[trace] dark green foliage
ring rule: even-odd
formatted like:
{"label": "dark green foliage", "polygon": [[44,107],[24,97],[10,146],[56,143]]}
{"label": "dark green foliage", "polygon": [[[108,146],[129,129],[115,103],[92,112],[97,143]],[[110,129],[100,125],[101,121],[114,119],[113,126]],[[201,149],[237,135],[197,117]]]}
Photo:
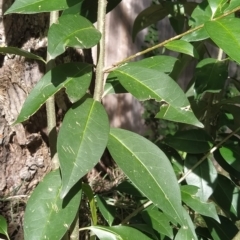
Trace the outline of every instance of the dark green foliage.
{"label": "dark green foliage", "polygon": [[[29,95],[17,121],[21,122],[32,116],[45,101],[62,88],[65,88],[70,100],[74,103],[65,116],[56,142],[59,158],[61,175],[58,170],[47,175],[34,191],[28,203],[24,222],[25,240],[60,239],[68,230],[78,212],[82,190],[88,200],[92,224],[79,230],[84,231],[89,230],[100,239],[158,239],[193,240],[210,238],[215,239],[232,239],[238,231],[236,223],[239,218],[239,166],[240,94],[239,74],[230,79],[229,65],[234,61],[237,67],[240,63],[240,35],[239,31],[240,21],[234,13],[240,9],[240,0],[204,0],[200,4],[183,1],[176,2],[159,0],[139,14],[133,26],[133,39],[141,29],[152,25],[145,40],[146,44],[145,48],[149,53],[158,42],[156,23],[165,17],[169,16],[171,25],[177,34],[184,33],[159,45],[178,53],[178,59],[163,55],[159,48],[151,52],[150,57],[143,60],[115,66],[114,70],[110,69],[103,96],[108,94],[128,92],[141,101],[145,102],[145,121],[150,130],[149,139],[126,130],[110,128],[107,115],[103,106],[87,94],[92,74],[92,66],[84,63],[71,63],[57,66],[45,74]],[[34,1],[17,0],[6,13],[36,13],[44,11],[66,10],[57,23],[50,27],[48,37],[48,52],[53,59],[64,51],[66,47],[89,48],[99,43],[102,34],[92,25],[96,18],[96,6],[92,7],[83,1],[51,0]],[[127,179],[112,192],[96,196],[89,185],[81,185],[82,178],[97,164],[106,147]],[[186,94],[177,83],[180,74],[193,59],[198,61],[192,80],[188,85]],[[220,48],[217,60],[210,56],[205,45],[208,38]],[[20,55],[42,61],[38,56],[10,48],[3,48],[2,53],[12,51]],[[6,234],[6,222],[0,217],[0,233]],[[116,1],[107,7],[109,11],[121,1]],[[82,16],[78,15],[85,9],[89,10]]]}

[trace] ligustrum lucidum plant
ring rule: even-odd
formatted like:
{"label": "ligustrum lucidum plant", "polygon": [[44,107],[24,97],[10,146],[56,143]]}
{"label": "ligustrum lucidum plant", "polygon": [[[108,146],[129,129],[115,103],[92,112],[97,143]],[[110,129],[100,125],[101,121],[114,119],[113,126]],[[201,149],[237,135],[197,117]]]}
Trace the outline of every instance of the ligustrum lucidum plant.
{"label": "ligustrum lucidum plant", "polygon": [[[186,0],[172,1],[162,1],[147,8],[138,15],[134,22],[132,35],[133,41],[139,31],[167,17],[177,35],[148,48],[110,66],[104,66],[105,46],[105,13],[111,10],[122,0],[16,0],[5,14],[18,13],[30,14],[44,12],[51,12],[48,35],[47,60],[19,49],[9,47],[1,48],[1,52],[9,52],[42,61],[46,63],[47,72],[38,82],[27,98],[17,119],[15,124],[25,121],[32,115],[46,102],[51,149],[54,163],[52,172],[46,175],[33,192],[28,202],[24,218],[24,240],[69,239],[66,233],[72,229],[91,232],[91,239],[166,239],[185,240],[208,239],[233,239],[238,233],[239,207],[240,153],[240,141],[238,133],[240,126],[239,92],[240,88],[239,76],[229,76],[229,64],[240,64],[240,20],[237,16],[240,9],[240,0],[204,0],[200,3],[194,3]],[[117,94],[124,92],[131,93],[138,101],[154,100],[160,103],[160,108],[155,114],[155,118],[180,123],[177,132],[153,143],[149,140],[135,133],[117,128],[110,128],[107,114],[100,101],[108,94]],[[123,219],[116,221],[114,214],[117,209],[117,205],[110,206],[106,196],[95,196],[88,184],[81,184],[81,180],[98,162],[106,148],[118,166],[127,177],[126,186],[118,189],[129,194],[138,203],[136,208]],[[98,61],[96,67],[95,87],[93,96],[87,93],[91,81],[93,68],[91,64],[80,62],[72,62],[55,66],[54,59],[65,51],[67,47],[89,49],[98,44]],[[64,88],[72,104],[65,116],[56,141],[54,137],[55,121],[54,94]],[[83,192],[88,197],[91,215],[91,226],[78,229],[77,218]],[[198,62],[192,78],[185,92],[176,83],[182,71],[194,59]],[[134,62],[135,57],[143,55],[159,48],[165,48],[180,54],[176,58],[164,55],[158,55]],[[217,58],[211,57],[206,44],[217,46],[220,50]],[[102,215],[106,222],[100,222],[97,213]],[[109,74],[105,83],[104,74]],[[231,89],[235,89],[235,95],[231,94]],[[57,11],[62,11],[60,18]],[[92,26],[97,20],[97,27]],[[56,145],[57,153],[53,152]],[[73,238],[78,240],[78,234]]]}

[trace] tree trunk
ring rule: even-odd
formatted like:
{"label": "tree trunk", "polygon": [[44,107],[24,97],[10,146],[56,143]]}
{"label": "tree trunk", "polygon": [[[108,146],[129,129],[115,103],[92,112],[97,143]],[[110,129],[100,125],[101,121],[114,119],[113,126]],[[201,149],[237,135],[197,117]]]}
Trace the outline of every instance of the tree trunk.
{"label": "tree trunk", "polygon": [[[22,219],[26,201],[29,194],[46,173],[50,170],[50,157],[47,144],[46,123],[46,116],[44,106],[36,114],[23,124],[12,125],[20,111],[26,97],[36,83],[44,73],[45,69],[44,65],[39,62],[30,60],[14,55],[7,55],[1,55],[0,84],[0,201],[0,213],[7,218],[9,226],[9,234],[12,239],[23,240],[22,223]],[[2,13],[13,3],[10,1],[4,1],[0,3],[2,7],[0,31],[2,41],[1,46],[12,46],[19,47],[45,57],[46,53],[46,31],[48,24],[48,14],[24,15],[19,15],[15,14],[4,17]]]}

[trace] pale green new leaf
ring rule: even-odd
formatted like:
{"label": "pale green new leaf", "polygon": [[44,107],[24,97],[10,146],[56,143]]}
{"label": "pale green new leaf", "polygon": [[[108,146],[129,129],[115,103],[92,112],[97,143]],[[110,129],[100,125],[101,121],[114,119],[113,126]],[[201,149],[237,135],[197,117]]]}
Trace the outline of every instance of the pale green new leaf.
{"label": "pale green new leaf", "polygon": [[[187,174],[186,180],[189,185],[193,185],[197,187],[198,187],[198,193],[195,195],[199,197],[201,201],[206,202],[213,192],[216,186],[217,172],[217,171],[213,164],[211,160],[205,160],[188,175]],[[185,170],[184,168],[185,173],[189,170],[198,162],[201,155],[192,155],[188,154],[185,160]]]}
{"label": "pale green new leaf", "polygon": [[118,165],[137,188],[150,200],[165,213],[175,219],[178,223],[182,224],[183,221],[180,191],[175,174],[171,165],[165,154],[154,144],[140,135],[121,129],[111,129],[107,147],[111,155]]}
{"label": "pale green new leaf", "polygon": [[200,123],[191,110],[189,101],[188,100],[184,93],[174,80],[171,79],[168,75],[158,71],[154,69],[150,69],[145,67],[135,65],[131,65],[131,62],[120,67],[108,75],[109,80],[114,77],[119,80],[122,86],[135,97],[139,100],[142,101],[150,99],[154,99],[164,103],[161,109],[160,113],[158,113],[156,117],[174,121],[178,122],[182,122],[194,125],[199,127],[203,127],[202,123]]}
{"label": "pale green new leaf", "polygon": [[58,136],[57,147],[62,177],[62,186],[61,197],[64,197],[73,186],[87,173],[96,165],[103,153],[107,144],[109,132],[109,123],[107,114],[104,108],[100,103],[89,98],[82,103],[80,102],[75,103],[68,111],[65,116]]}
{"label": "pale green new leaf", "polygon": [[0,47],[0,53],[13,54],[25,57],[31,59],[39,60],[45,63],[46,63],[44,59],[43,58],[32,53],[22,49],[14,47]]}
{"label": "pale green new leaf", "polygon": [[63,10],[68,8],[76,4],[80,1],[83,1],[81,0],[15,0],[14,2],[8,10],[7,10],[5,14],[16,13],[25,13],[32,14],[30,13],[48,12],[58,10]]}
{"label": "pale green new leaf", "polygon": [[80,183],[73,188],[71,192],[63,199],[60,198],[61,186],[61,178],[59,170],[51,172],[45,176],[43,180],[35,189],[28,201],[26,209],[24,216],[24,239],[27,240],[57,240],[61,239],[68,230],[72,223],[75,218],[78,211],[81,199],[81,187]]}
{"label": "pale green new leaf", "polygon": [[5,218],[1,215],[0,216],[0,234],[2,234],[6,236],[8,240],[10,240],[10,239],[8,235],[7,228],[7,223]]}
{"label": "pale green new leaf", "polygon": [[197,197],[198,187],[189,185],[184,185],[182,186],[181,187],[181,191],[182,201],[186,204],[192,209],[198,213],[202,215],[210,217],[214,219],[219,222],[219,218],[216,211],[215,205],[212,203],[204,202],[199,199],[199,197]]}
{"label": "pale green new leaf", "polygon": [[64,52],[66,47],[72,47],[84,49],[92,47],[98,43],[101,37],[101,33],[94,27],[90,21],[83,17],[77,14],[73,15],[69,14],[70,15],[64,15],[59,18],[59,22],[55,24],[51,25],[51,26],[48,32],[48,48],[47,50],[49,54],[51,59],[53,59]]}
{"label": "pale green new leaf", "polygon": [[204,26],[210,37],[229,57],[240,64],[240,31],[239,33],[240,19],[238,18],[224,18],[219,20],[206,22]]}
{"label": "pale green new leaf", "polygon": [[177,52],[178,52],[192,56],[192,57],[199,58],[198,54],[193,45],[188,42],[187,42],[183,40],[177,40],[170,42],[164,45],[164,47],[165,47],[170,50]]}
{"label": "pale green new leaf", "polygon": [[76,63],[67,63],[56,67],[46,73],[40,80],[32,90],[25,101],[20,113],[15,123],[22,122],[26,120],[32,115],[45,103],[48,98],[58,92],[62,87],[66,88],[66,92],[69,93],[69,97],[72,102],[74,102],[82,97],[86,92],[90,84],[91,80],[92,70],[92,65],[84,63],[80,63],[74,62]]}
{"label": "pale green new leaf", "polygon": [[95,233],[100,240],[130,240],[134,239],[141,240],[151,240],[149,237],[136,229],[131,227],[118,225],[118,226],[107,227],[103,226],[91,226],[84,229],[88,229]]}

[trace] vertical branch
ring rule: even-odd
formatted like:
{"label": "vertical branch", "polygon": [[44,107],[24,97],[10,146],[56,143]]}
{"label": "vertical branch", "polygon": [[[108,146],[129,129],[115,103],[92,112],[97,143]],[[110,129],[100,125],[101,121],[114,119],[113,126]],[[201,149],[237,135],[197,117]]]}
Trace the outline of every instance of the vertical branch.
{"label": "vertical branch", "polygon": [[[54,96],[52,96],[46,101],[47,121],[48,127],[49,143],[52,160],[52,169],[57,169],[59,165],[56,150],[57,135],[56,128],[56,122],[55,105]],[[51,58],[49,54],[47,52],[47,59],[46,72],[47,72],[52,69],[55,65],[55,61],[52,59]],[[59,15],[58,11],[54,11],[50,13],[50,19],[49,26],[53,25],[52,24],[57,22]]]}
{"label": "vertical branch", "polygon": [[94,93],[94,97],[93,95],[94,100],[98,101],[102,101],[101,100],[103,92],[104,82],[104,71],[105,51],[105,25],[106,9],[107,1],[105,0],[98,0],[98,10],[97,25],[97,29],[101,32],[102,36],[100,41],[98,45],[98,59],[96,71],[96,79]]}

